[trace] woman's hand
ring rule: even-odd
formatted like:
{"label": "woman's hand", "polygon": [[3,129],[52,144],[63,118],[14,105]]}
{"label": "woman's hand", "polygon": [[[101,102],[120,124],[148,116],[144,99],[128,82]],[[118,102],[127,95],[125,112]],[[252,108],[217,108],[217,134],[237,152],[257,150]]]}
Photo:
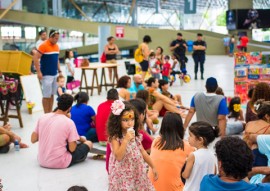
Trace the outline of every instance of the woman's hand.
{"label": "woman's hand", "polygon": [[158,179],[158,173],[154,167],[152,170],[154,177],[154,181],[157,181]]}

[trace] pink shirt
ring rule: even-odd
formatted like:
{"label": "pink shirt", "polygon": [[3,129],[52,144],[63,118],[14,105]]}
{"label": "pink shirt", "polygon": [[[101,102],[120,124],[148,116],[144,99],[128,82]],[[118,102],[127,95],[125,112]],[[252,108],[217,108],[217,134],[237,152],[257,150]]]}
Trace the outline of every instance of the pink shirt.
{"label": "pink shirt", "polygon": [[66,168],[70,165],[72,158],[71,153],[67,150],[67,146],[68,142],[71,142],[79,140],[79,136],[77,132],[76,127],[73,121],[64,115],[52,113],[48,113],[39,119],[35,131],[38,135],[39,144],[38,161],[42,167],[53,168]]}

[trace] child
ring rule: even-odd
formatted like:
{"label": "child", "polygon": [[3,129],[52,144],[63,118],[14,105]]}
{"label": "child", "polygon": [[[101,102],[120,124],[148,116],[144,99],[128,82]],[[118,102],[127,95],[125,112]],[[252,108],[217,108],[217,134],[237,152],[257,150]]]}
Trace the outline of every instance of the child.
{"label": "child", "polygon": [[67,83],[72,82],[74,79],[74,67],[75,69],[74,62],[73,51],[71,50],[67,50],[65,53],[65,61],[66,67],[67,79]]}
{"label": "child", "polygon": [[233,135],[238,134],[242,132],[243,132],[245,125],[243,114],[243,112],[241,108],[241,101],[239,97],[236,97],[232,98],[229,104],[229,114],[227,118],[226,135]]}
{"label": "child", "polygon": [[63,75],[59,75],[57,78],[57,82],[58,86],[57,90],[57,94],[58,98],[57,96],[57,102],[59,98],[62,94],[64,94],[66,90],[65,85],[65,77]]}
{"label": "child", "polygon": [[151,167],[155,178],[153,178],[157,181],[158,175],[153,165],[152,161],[147,153],[143,148],[141,142],[141,137],[138,132],[139,124],[139,117],[137,111],[130,103],[117,100],[112,104],[111,109],[112,111],[109,118],[107,130],[109,137],[108,141],[109,141],[112,152],[110,156],[109,167],[109,191],[130,190],[146,190],[150,191],[155,189],[154,188],[147,176],[146,172],[147,170],[144,161]]}
{"label": "child", "polygon": [[162,79],[167,81],[168,83],[170,74],[171,70],[171,64],[169,62],[170,58],[167,54],[164,59],[165,61],[164,65],[163,63],[162,72]]}
{"label": "child", "polygon": [[172,75],[174,80],[171,80],[170,85],[171,87],[173,83],[173,81],[174,83],[176,79],[175,77],[177,73],[179,78],[181,77],[181,75],[180,64],[176,58],[176,55],[174,54],[173,53],[171,57],[172,61],[172,68],[171,77]]}
{"label": "child", "polygon": [[182,119],[178,113],[167,112],[162,120],[162,124],[160,130],[160,137],[158,137],[153,141],[150,156],[153,162],[156,167],[159,174],[159,179],[155,181],[154,180],[153,174],[151,169],[149,170],[148,175],[155,187],[156,191],[170,191],[174,190],[181,191],[184,185],[180,178],[180,173],[183,166],[188,155],[194,150],[187,141],[183,140],[184,135],[184,131]]}
{"label": "child", "polygon": [[186,182],[183,191],[196,191],[200,190],[200,183],[203,177],[208,174],[216,174],[216,158],[213,152],[208,149],[207,147],[215,138],[219,136],[219,127],[213,127],[209,124],[205,122],[200,121],[191,124],[189,128],[189,136],[188,140],[191,146],[197,147],[197,150],[190,154],[187,160],[185,169],[182,174],[182,177],[186,179]]}
{"label": "child", "polygon": [[160,80],[159,81],[159,86],[161,93],[162,94],[172,99],[181,106],[182,105],[181,96],[182,95],[176,94],[177,95],[172,95],[168,90],[169,87],[168,82],[162,79]]}
{"label": "child", "polygon": [[159,64],[156,63],[158,63],[156,58],[155,57],[155,53],[153,52],[151,52],[149,56],[150,58],[149,62],[150,66],[150,68],[152,76],[158,79],[160,79],[160,68]]}

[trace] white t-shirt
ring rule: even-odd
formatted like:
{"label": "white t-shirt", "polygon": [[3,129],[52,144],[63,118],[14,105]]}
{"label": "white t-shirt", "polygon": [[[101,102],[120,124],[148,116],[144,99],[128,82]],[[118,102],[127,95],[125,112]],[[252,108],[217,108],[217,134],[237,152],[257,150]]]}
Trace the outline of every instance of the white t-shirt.
{"label": "white t-shirt", "polygon": [[69,72],[68,68],[68,64],[70,64],[71,69],[74,73],[75,64],[74,66],[74,58],[68,59],[70,58],[66,58],[65,61],[66,72],[67,76],[72,76],[71,72]]}
{"label": "white t-shirt", "polygon": [[217,160],[213,152],[208,149],[200,149],[193,152],[193,153],[195,157],[195,161],[194,162],[192,171],[188,179],[186,179],[186,182],[183,191],[199,191],[200,189],[200,184],[204,176],[208,174],[214,174],[215,172],[215,168],[217,165]]}
{"label": "white t-shirt", "polygon": [[39,39],[36,43],[36,48],[38,49],[40,45],[44,42],[43,40]]}
{"label": "white t-shirt", "polygon": [[172,68],[173,68],[173,70],[173,71],[177,72],[182,70],[180,70],[180,65],[178,61],[176,60],[175,60],[177,63],[176,62],[174,69],[173,67],[174,64],[174,60],[170,59],[170,63]]}

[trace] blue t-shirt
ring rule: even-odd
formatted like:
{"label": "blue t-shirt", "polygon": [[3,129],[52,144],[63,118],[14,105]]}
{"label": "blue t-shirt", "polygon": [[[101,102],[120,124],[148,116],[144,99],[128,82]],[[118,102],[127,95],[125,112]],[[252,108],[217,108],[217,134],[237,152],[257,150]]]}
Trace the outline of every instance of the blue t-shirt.
{"label": "blue t-shirt", "polygon": [[[131,86],[128,90],[131,94],[137,93],[139,90],[144,90],[144,86],[141,84],[137,87],[135,83],[133,82]],[[131,96],[132,98],[132,95]]]}
{"label": "blue t-shirt", "polygon": [[[218,115],[228,115],[229,113],[227,106],[226,100],[225,98],[221,100],[218,108]],[[193,95],[190,106],[191,107],[195,108],[195,104],[194,97]]]}
{"label": "blue t-shirt", "polygon": [[200,191],[269,191],[270,189],[270,185],[269,183],[259,184],[251,184],[246,182],[242,180],[238,182],[231,183],[225,182],[220,179],[218,175],[214,175],[212,174],[210,175],[206,175],[201,182],[200,187]]}
{"label": "blue t-shirt", "polygon": [[[65,93],[66,89],[65,87],[60,87],[61,88],[63,93]],[[59,93],[58,93],[58,89],[57,89],[57,96],[59,96],[57,97],[57,101],[59,101],[59,97],[60,97]],[[58,87],[59,88],[59,87]]]}
{"label": "blue t-shirt", "polygon": [[74,122],[76,126],[78,133],[81,136],[85,136],[88,131],[91,127],[92,119],[92,117],[96,115],[96,114],[92,107],[85,104],[81,104],[77,106],[75,105],[74,105],[71,110],[71,118]]}

